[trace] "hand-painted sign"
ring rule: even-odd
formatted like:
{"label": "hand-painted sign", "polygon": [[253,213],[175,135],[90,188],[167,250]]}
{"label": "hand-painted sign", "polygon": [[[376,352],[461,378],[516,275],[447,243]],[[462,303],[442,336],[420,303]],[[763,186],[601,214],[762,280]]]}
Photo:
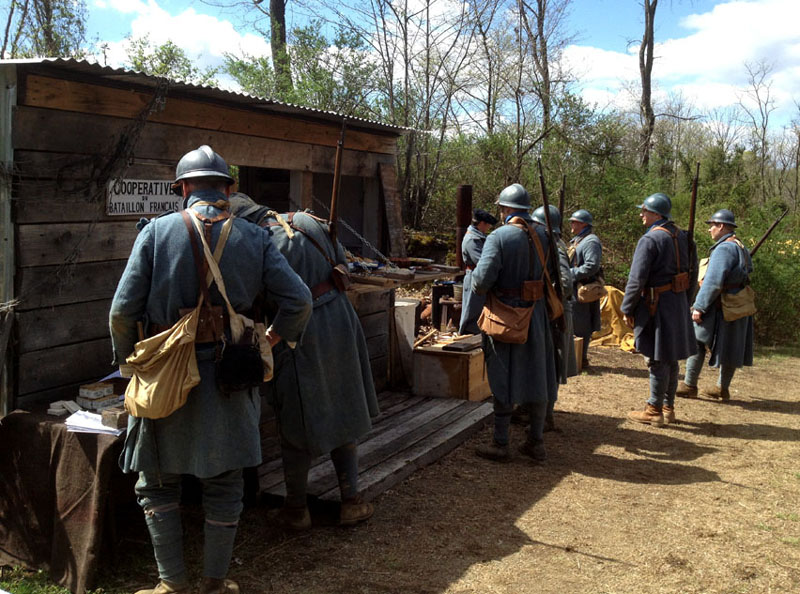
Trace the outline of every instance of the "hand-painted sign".
{"label": "hand-painted sign", "polygon": [[171,193],[171,181],[160,180],[116,179],[108,182],[106,214],[110,216],[135,215],[146,216],[154,216],[169,210],[180,210],[182,198]]}

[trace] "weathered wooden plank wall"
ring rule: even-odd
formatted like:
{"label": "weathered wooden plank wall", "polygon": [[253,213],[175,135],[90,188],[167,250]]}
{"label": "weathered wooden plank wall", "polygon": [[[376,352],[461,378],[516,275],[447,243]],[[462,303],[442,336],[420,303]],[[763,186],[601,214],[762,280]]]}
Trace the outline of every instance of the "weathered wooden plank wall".
{"label": "weathered wooden plank wall", "polygon": [[[132,158],[126,164],[113,162],[141,109],[148,104],[150,93],[30,74],[24,77],[13,118],[14,180],[12,189],[16,258],[14,289],[19,301],[14,349],[17,407],[27,407],[39,401],[75,397],[79,384],[93,381],[114,370],[107,323],[109,306],[135,237],[137,216],[106,216],[103,172],[112,169],[134,179],[172,179],[175,164],[188,148],[209,143],[233,165],[290,170],[297,179],[306,179],[305,193],[310,192],[311,177],[332,173],[340,126],[178,97],[167,97],[163,110],[152,114],[139,132]],[[342,162],[342,175],[375,179],[381,165],[394,163],[395,136],[355,130],[349,132]],[[360,300],[359,313],[366,318],[373,371],[378,389],[385,387],[389,364],[388,313],[393,296],[386,292]],[[364,208],[363,196],[357,198],[360,208]]]}

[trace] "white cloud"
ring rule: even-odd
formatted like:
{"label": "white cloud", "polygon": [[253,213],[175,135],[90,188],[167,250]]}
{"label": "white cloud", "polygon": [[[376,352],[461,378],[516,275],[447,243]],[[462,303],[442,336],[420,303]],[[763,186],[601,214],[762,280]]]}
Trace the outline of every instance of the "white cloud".
{"label": "white cloud", "polygon": [[[737,103],[737,91],[748,86],[748,76],[745,64],[765,62],[774,66],[771,75],[771,93],[776,101],[776,108],[789,116],[794,107],[793,98],[800,98],[800,11],[799,0],[736,0],[717,4],[710,11],[685,17],[681,23],[689,33],[684,37],[656,41],[653,79],[661,93],[680,92],[701,110]],[[614,52],[583,46],[570,46],[565,52],[565,60],[580,82],[585,98],[594,101],[623,88],[627,82],[639,80],[637,45],[625,51]],[[656,26],[660,15],[656,13]]]}
{"label": "white cloud", "polygon": [[[240,55],[244,53],[253,56],[270,56],[269,43],[261,36],[251,33],[239,33],[230,21],[199,13],[191,7],[176,15],[171,15],[153,0],[145,2],[138,0],[96,0],[96,3],[106,2],[109,7],[121,13],[133,16],[130,26],[130,34],[133,39],[148,36],[152,45],[160,45],[170,41],[184,50],[189,58],[195,60],[197,67],[220,66],[226,53]],[[120,66],[126,61],[125,40],[107,42],[106,58],[110,66]]]}

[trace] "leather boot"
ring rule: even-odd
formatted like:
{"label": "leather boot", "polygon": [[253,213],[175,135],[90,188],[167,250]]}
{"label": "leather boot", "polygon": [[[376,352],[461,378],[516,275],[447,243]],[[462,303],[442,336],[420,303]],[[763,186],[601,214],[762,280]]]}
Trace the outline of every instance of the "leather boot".
{"label": "leather boot", "polygon": [[554,416],[552,412],[548,412],[545,417],[543,429],[543,432],[561,432],[556,426],[554,419]]}
{"label": "leather boot", "polygon": [[682,381],[676,391],[676,396],[686,398],[698,398],[698,390],[697,386],[690,386]]}
{"label": "leather boot", "polygon": [[343,500],[341,504],[339,524],[342,526],[352,526],[367,520],[374,514],[374,507],[372,503],[366,502],[359,496]]}
{"label": "leather boot", "polygon": [[519,452],[527,456],[528,456],[538,463],[546,462],[547,456],[544,444],[542,441],[532,441],[528,440],[519,447]]}
{"label": "leather boot", "polygon": [[234,580],[204,577],[198,594],[239,594],[240,590],[238,585]]}
{"label": "leather boot", "polygon": [[664,424],[664,416],[661,408],[658,408],[648,403],[647,403],[643,411],[633,411],[628,414],[628,418],[638,423],[649,424],[655,427],[662,427]]}
{"label": "leather boot", "polygon": [[295,507],[284,505],[275,516],[275,521],[282,527],[289,530],[298,531],[302,531],[309,530],[312,526],[312,522],[309,510],[307,506]]}
{"label": "leather boot", "polygon": [[493,441],[490,443],[481,445],[477,447],[475,453],[480,457],[491,460],[504,462],[510,460],[509,445],[500,445]]}
{"label": "leather boot", "polygon": [[184,593],[188,594],[190,591],[189,583],[178,584],[162,580],[152,589],[140,590],[135,593],[138,594],[173,594]]}
{"label": "leather boot", "polygon": [[663,404],[662,410],[665,424],[669,424],[676,423],[675,408]]}
{"label": "leather boot", "polygon": [[712,389],[704,392],[708,397],[724,401],[730,400],[730,393],[728,388],[724,388],[717,386]]}
{"label": "leather boot", "polygon": [[530,414],[524,407],[520,406],[515,406],[512,412],[511,419],[511,423],[513,424],[526,426],[530,424]]}

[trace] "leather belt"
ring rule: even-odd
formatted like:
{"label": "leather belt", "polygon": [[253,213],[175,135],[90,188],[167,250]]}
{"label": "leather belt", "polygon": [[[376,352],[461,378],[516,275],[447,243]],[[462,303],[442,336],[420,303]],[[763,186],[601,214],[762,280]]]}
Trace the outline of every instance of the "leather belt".
{"label": "leather belt", "polygon": [[312,299],[316,299],[332,290],[337,289],[333,283],[329,278],[319,283],[311,288]]}
{"label": "leather belt", "polygon": [[517,287],[518,288],[493,288],[494,292],[499,296],[521,298],[521,288]]}

